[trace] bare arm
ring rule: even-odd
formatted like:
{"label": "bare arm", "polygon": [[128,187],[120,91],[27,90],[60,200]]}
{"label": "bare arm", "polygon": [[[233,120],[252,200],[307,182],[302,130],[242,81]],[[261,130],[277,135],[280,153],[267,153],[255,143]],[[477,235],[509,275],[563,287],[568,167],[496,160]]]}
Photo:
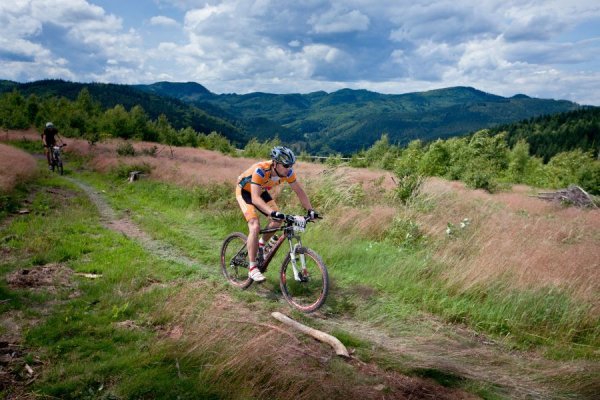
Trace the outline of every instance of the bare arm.
{"label": "bare arm", "polygon": [[261,192],[262,190],[260,186],[256,184],[251,184],[251,192],[252,204],[260,210],[261,210],[268,215],[270,215],[273,210],[271,209],[261,197]]}
{"label": "bare arm", "polygon": [[302,205],[307,211],[313,208],[308,197],[301,186],[297,181],[294,182],[289,184],[292,189],[296,194],[299,200]]}

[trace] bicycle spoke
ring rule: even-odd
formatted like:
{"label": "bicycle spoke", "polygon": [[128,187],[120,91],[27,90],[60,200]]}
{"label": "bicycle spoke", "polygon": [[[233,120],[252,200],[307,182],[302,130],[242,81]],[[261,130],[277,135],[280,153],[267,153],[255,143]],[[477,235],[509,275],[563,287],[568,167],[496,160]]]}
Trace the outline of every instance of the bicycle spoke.
{"label": "bicycle spoke", "polygon": [[323,262],[318,255],[309,249],[305,249],[304,258],[305,262],[303,266],[299,257],[297,257],[296,264],[297,275],[294,269],[291,259],[287,257],[282,266],[280,280],[281,278],[281,289],[284,296],[290,304],[304,312],[312,312],[319,308],[325,300],[327,295],[329,282],[326,268]]}
{"label": "bicycle spoke", "polygon": [[246,236],[240,233],[236,233],[229,236],[224,242],[221,251],[221,268],[224,275],[231,283],[239,287],[246,288],[253,282],[248,276],[248,269],[249,263],[246,245]]}

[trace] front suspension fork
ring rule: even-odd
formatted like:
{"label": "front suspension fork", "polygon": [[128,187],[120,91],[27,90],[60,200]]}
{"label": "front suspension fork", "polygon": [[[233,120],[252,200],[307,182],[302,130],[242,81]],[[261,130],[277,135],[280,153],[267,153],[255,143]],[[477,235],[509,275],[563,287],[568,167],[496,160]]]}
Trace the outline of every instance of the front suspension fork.
{"label": "front suspension fork", "polygon": [[299,242],[294,245],[292,245],[290,240],[290,246],[291,250],[290,253],[290,258],[294,275],[294,280],[301,282],[308,282],[308,271],[306,268],[306,264],[304,252],[300,250],[302,246],[301,242]]}

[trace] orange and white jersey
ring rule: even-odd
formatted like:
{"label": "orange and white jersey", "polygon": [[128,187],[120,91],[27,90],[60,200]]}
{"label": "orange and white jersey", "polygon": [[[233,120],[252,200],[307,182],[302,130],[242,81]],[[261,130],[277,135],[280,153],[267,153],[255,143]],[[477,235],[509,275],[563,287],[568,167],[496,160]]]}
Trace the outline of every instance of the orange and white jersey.
{"label": "orange and white jersey", "polygon": [[269,161],[263,161],[255,164],[241,174],[238,178],[238,185],[244,190],[250,192],[250,188],[252,184],[259,185],[264,190],[269,190],[283,182],[292,183],[296,181],[296,175],[291,167],[288,171],[287,176],[279,178],[272,168],[273,162],[272,160]]}

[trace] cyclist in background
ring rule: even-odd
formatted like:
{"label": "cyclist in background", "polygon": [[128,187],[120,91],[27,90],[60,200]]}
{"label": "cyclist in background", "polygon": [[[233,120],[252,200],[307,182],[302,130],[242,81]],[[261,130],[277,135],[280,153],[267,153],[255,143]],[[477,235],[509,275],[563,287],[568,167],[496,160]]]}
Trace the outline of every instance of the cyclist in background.
{"label": "cyclist in background", "polygon": [[[257,210],[269,218],[268,228],[274,228],[279,227],[286,216],[279,211],[277,205],[270,195],[269,190],[283,182],[287,182],[296,194],[301,204],[308,211],[310,218],[315,218],[319,215],[314,211],[306,194],[296,179],[296,175],[292,168],[296,161],[294,153],[288,147],[276,146],[271,150],[271,160],[259,162],[253,165],[238,177],[236,191],[236,198],[248,224],[249,232],[247,242],[249,261],[249,277],[256,282],[263,282],[265,278],[258,268],[256,263],[259,241],[260,225]],[[261,239],[265,243],[271,237],[273,233],[264,235]]]}
{"label": "cyclist in background", "polygon": [[43,145],[44,145],[48,164],[50,169],[52,168],[51,155],[51,151],[52,147],[56,144],[58,138],[62,144],[62,139],[59,137],[57,129],[52,122],[47,122],[41,136]]}

